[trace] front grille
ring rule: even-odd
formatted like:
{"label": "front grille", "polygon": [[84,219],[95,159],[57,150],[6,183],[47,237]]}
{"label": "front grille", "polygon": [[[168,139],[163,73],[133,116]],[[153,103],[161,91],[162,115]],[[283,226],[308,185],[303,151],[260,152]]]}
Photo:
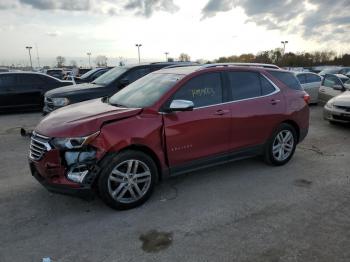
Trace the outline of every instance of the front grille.
{"label": "front grille", "polygon": [[335,106],[335,108],[343,110],[347,112],[350,112],[350,107],[346,106]]}
{"label": "front grille", "polygon": [[333,117],[335,120],[350,121],[350,116],[344,115],[333,115]]}
{"label": "front grille", "polygon": [[29,155],[30,159],[37,161],[41,159],[47,151],[51,150],[51,147],[49,143],[50,138],[48,137],[46,137],[36,133],[37,132],[33,132],[31,138],[30,148],[30,152]]}

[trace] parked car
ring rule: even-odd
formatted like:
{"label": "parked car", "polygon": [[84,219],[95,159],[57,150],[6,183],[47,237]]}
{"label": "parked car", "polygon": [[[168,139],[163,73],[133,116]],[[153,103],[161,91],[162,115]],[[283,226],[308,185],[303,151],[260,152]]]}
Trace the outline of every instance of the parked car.
{"label": "parked car", "polygon": [[295,74],[304,90],[310,95],[310,103],[318,103],[318,95],[322,80],[320,76],[318,74],[309,72],[295,72]]}
{"label": "parked car", "polygon": [[41,121],[33,133],[30,152],[30,166],[32,174],[48,189],[54,192],[81,194],[91,194],[96,187],[103,201],[114,209],[125,209],[135,207],[146,201],[150,196],[155,184],[159,179],[243,158],[263,155],[266,162],[277,166],[286,164],[293,156],[296,146],[307,135],[309,124],[309,96],[301,87],[294,74],[286,71],[261,68],[214,65],[203,66],[175,67],[154,72],[136,81],[109,98],[96,99],[68,106],[50,114]]}
{"label": "parked car", "polygon": [[81,76],[86,73],[90,71],[92,69],[90,68],[79,68],[78,73],[79,74],[76,76]]}
{"label": "parked car", "polygon": [[319,90],[319,103],[323,104],[323,105],[327,103],[330,99],[340,94],[349,89],[349,85],[345,85],[345,84],[349,79],[350,78],[341,74],[327,74],[323,79],[321,86]]}
{"label": "parked car", "polygon": [[350,67],[343,67],[340,71],[339,69],[339,74],[341,74],[346,75],[350,73]]}
{"label": "parked car", "polygon": [[350,123],[350,91],[347,91],[333,98],[328,101],[324,108],[324,118],[330,122],[331,123]]}
{"label": "parked car", "polygon": [[342,68],[340,67],[332,67],[334,68],[330,68],[322,70],[319,74],[322,78],[323,77],[327,74],[338,74]]}
{"label": "parked car", "polygon": [[0,111],[5,111],[17,109],[41,109],[43,105],[44,93],[49,90],[59,87],[70,85],[73,83],[69,81],[63,81],[53,77],[44,74],[32,72],[9,72],[7,73],[0,73]]}
{"label": "parked car", "polygon": [[0,68],[0,73],[3,72],[9,72],[9,69],[5,68]]}
{"label": "parked car", "polygon": [[113,68],[90,83],[86,83],[64,87],[49,91],[45,95],[45,105],[43,109],[44,114],[49,113],[59,108],[72,104],[88,100],[112,95],[129,84],[142,77],[152,72],[177,63],[156,63],[118,67]]}
{"label": "parked car", "polygon": [[63,80],[64,77],[66,73],[63,69],[47,69],[46,72],[46,74],[61,80]]}
{"label": "parked car", "polygon": [[82,83],[89,83],[93,81],[97,78],[105,73],[111,69],[111,67],[107,67],[105,68],[98,68],[92,69],[81,76],[79,77],[74,77],[74,80],[77,84]]}

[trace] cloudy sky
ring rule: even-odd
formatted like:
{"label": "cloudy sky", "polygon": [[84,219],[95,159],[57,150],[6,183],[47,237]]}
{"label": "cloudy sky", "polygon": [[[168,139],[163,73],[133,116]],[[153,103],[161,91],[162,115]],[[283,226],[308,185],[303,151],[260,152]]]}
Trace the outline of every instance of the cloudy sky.
{"label": "cloudy sky", "polygon": [[0,32],[1,38],[0,63],[28,63],[25,46],[30,45],[34,47],[33,52],[36,57],[35,47],[37,44],[41,60],[47,64],[53,64],[56,56],[61,55],[69,59],[75,59],[78,63],[87,64],[86,52],[91,52],[93,56],[105,54],[113,65],[121,56],[132,62],[137,58],[136,43],[142,43],[141,56],[143,60],[165,60],[164,52],[169,52],[171,57],[177,57],[182,52],[188,53],[192,59],[211,59],[246,52],[256,53],[259,51],[281,47],[281,40],[288,40],[287,51],[333,50],[339,53],[350,52],[350,0],[193,0],[43,0],[0,0]]}

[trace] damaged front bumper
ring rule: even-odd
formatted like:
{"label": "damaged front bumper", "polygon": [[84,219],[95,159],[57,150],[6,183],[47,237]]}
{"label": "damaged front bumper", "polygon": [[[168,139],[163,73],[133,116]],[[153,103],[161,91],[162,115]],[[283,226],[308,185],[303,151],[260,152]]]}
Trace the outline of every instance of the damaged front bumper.
{"label": "damaged front bumper", "polygon": [[52,192],[77,196],[85,198],[90,198],[94,196],[93,184],[97,175],[99,172],[99,167],[96,165],[95,152],[91,150],[81,151],[70,151],[62,152],[56,149],[52,149],[44,153],[40,160],[34,160],[29,158],[30,169],[32,174],[45,188]]}

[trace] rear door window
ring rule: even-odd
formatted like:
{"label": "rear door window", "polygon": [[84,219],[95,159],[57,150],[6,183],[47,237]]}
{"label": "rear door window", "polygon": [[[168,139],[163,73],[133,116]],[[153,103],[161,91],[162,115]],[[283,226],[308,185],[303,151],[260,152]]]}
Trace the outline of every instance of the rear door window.
{"label": "rear door window", "polygon": [[24,74],[18,76],[19,85],[23,88],[33,88],[33,89],[42,87],[45,83],[41,77],[36,75],[32,75],[28,74],[29,75]]}
{"label": "rear door window", "polygon": [[268,72],[273,76],[290,88],[296,90],[302,90],[302,88],[298,80],[294,74],[289,72],[279,71],[275,71],[269,70]]}
{"label": "rear door window", "polygon": [[306,74],[306,79],[307,83],[310,83],[321,82],[321,77],[313,74]]}
{"label": "rear door window", "polygon": [[228,72],[228,78],[229,78],[232,95],[232,98],[234,101],[239,100],[251,98],[258,97],[262,95],[260,74],[253,72]]}
{"label": "rear door window", "polygon": [[223,103],[223,94],[220,73],[206,73],[195,77],[191,79],[182,86],[176,93],[173,98],[173,100],[188,100],[193,102],[195,107],[200,107],[213,105]]}

